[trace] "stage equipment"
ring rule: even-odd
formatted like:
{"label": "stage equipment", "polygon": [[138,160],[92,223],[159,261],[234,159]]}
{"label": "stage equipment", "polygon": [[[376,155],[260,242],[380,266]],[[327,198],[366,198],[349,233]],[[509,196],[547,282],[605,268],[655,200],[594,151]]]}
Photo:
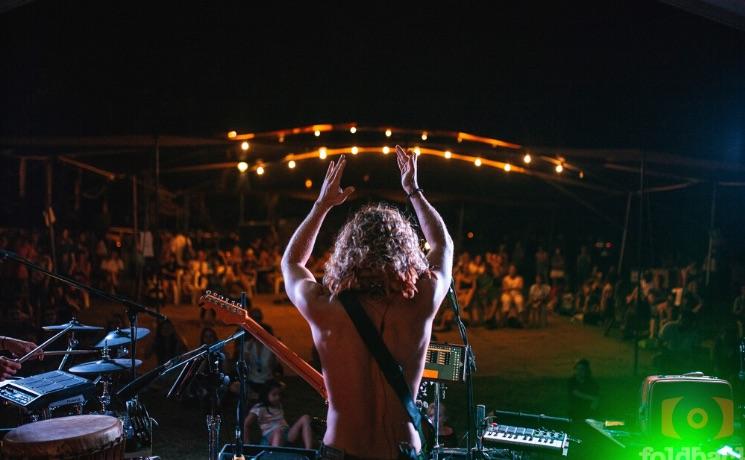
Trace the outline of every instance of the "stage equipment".
{"label": "stage equipment", "polygon": [[2,452],[4,459],[13,460],[46,459],[117,460],[123,459],[124,449],[124,435],[121,421],[114,417],[102,415],[80,415],[76,416],[56,418],[23,425],[13,430],[4,438]]}
{"label": "stage equipment", "polygon": [[453,382],[463,382],[465,378],[466,358],[466,347],[462,345],[455,345],[444,343],[430,342],[426,353],[425,368],[423,375],[423,379]]}
{"label": "stage equipment", "polygon": [[669,444],[687,444],[721,440],[732,436],[734,432],[734,404],[731,384],[725,380],[714,377],[706,376],[699,371],[682,375],[668,375],[648,376],[641,387],[640,424],[642,433],[648,436],[662,439]]}
{"label": "stage equipment", "polygon": [[563,432],[504,425],[493,423],[487,425],[483,438],[483,442],[508,448],[523,451],[541,451],[566,456],[568,452],[569,442],[567,434]]}
{"label": "stage equipment", "polygon": [[84,395],[90,394],[95,388],[93,383],[89,380],[63,371],[57,370],[15,380],[6,380],[0,383],[0,399],[29,412],[39,411],[46,412],[41,418],[48,418],[48,408],[54,408],[71,403],[72,399],[85,401]]}
{"label": "stage equipment", "polygon": [[[95,348],[114,347],[131,344],[132,342],[131,338],[133,333],[128,329],[117,329],[110,332],[101,340],[95,345]],[[139,341],[150,333],[150,330],[146,328],[138,327],[135,332],[135,340]]]}

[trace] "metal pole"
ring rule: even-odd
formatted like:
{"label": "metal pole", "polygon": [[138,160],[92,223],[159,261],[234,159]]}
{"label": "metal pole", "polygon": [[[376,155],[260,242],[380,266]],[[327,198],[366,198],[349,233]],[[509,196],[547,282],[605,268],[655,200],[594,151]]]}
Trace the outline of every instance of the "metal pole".
{"label": "metal pole", "polygon": [[630,191],[627,196],[627,200],[625,218],[620,251],[616,274],[620,276],[624,259],[626,247],[630,214],[632,199],[632,194]]}
{"label": "metal pole", "polygon": [[47,195],[46,200],[47,210],[46,210],[48,218],[50,238],[50,244],[52,263],[52,271],[56,272],[58,268],[56,254],[56,247],[54,225],[55,218],[52,206],[53,204],[52,200],[53,194],[53,170],[51,161],[51,158],[46,161],[46,177]]}
{"label": "metal pole", "polygon": [[[153,236],[153,241],[155,245],[155,251],[154,258],[156,274],[156,291],[159,298],[162,290],[161,268],[160,263],[161,249],[159,229],[160,216],[159,199],[160,172],[159,138],[156,134],[155,141],[155,208]],[[159,312],[160,310],[161,306],[159,301],[156,306]]]}
{"label": "metal pole", "polygon": [[132,204],[133,226],[133,259],[137,265],[135,274],[136,278],[135,283],[135,297],[139,302],[140,298],[142,276],[142,263],[138,263],[138,255],[141,251],[139,234],[138,209],[138,199],[137,180],[136,176],[132,176]]}
{"label": "metal pole", "polygon": [[706,261],[706,270],[705,285],[708,289],[710,282],[712,263],[713,243],[716,208],[717,182],[713,182],[712,187],[712,196],[710,212],[710,216],[709,237]]}
{"label": "metal pole", "polygon": [[644,209],[645,177],[646,155],[645,151],[641,151],[639,202],[638,231],[637,260],[638,273],[637,280],[637,293],[635,301],[635,312],[633,324],[633,343],[634,349],[633,372],[635,376],[638,374],[639,340],[638,333],[640,324],[639,317],[640,305],[642,294],[642,283],[643,265],[642,261],[643,255],[643,227]]}

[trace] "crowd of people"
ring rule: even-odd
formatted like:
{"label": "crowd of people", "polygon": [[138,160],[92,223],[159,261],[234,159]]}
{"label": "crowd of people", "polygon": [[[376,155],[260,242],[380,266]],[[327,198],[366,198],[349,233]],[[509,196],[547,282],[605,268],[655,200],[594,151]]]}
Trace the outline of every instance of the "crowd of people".
{"label": "crowd of people", "polygon": [[[511,244],[502,243],[494,250],[481,253],[459,252],[454,265],[453,276],[457,299],[469,327],[503,328],[508,327],[544,328],[554,315],[564,315],[577,322],[602,328],[607,335],[618,329],[622,338],[638,337],[643,346],[657,349],[659,369],[672,371],[708,353],[700,347],[704,338],[712,338],[716,353],[711,360],[712,366],[724,373],[732,371],[732,359],[719,358],[726,350],[735,349],[745,324],[745,287],[741,288],[731,310],[732,326],[706,331],[703,326],[715,315],[700,293],[705,278],[701,263],[690,263],[645,270],[639,280],[636,272],[619,274],[605,244],[581,245],[573,256],[565,256],[561,246],[550,247],[518,240]],[[282,298],[283,282],[280,270],[281,247],[276,233],[268,232],[243,244],[235,233],[220,236],[203,232],[184,233],[163,231],[154,236],[146,231],[135,238],[113,234],[101,235],[85,231],[74,233],[67,229],[60,230],[52,246],[46,231],[0,230],[0,245],[41,266],[103,290],[137,297],[154,307],[165,305],[196,305],[201,294],[208,288],[234,298],[244,291],[252,298],[257,292],[273,293]],[[20,264],[7,263],[2,266],[2,317],[7,322],[33,327],[64,322],[81,310],[90,307],[92,300],[88,294],[57,282]],[[436,331],[452,328],[453,314],[447,300],[435,321]],[[329,250],[309,262],[310,271],[321,280]],[[155,350],[164,357],[174,354],[173,344],[166,350]],[[163,334],[168,335],[170,328],[164,325]]]}
{"label": "crowd of people", "polygon": [[[584,325],[600,327],[607,336],[617,330],[621,338],[637,337],[642,345],[656,350],[655,363],[661,373],[690,371],[692,363],[708,363],[708,369],[724,378],[735,378],[737,370],[736,348],[745,330],[745,284],[732,303],[729,326],[708,330],[704,326],[714,313],[700,292],[705,280],[702,265],[691,262],[681,266],[658,267],[639,273],[619,273],[605,246],[583,245],[569,258],[560,247],[531,246],[520,240],[483,252],[462,251],[456,256],[452,274],[457,299],[468,327],[503,328],[545,328],[559,314]],[[16,230],[0,230],[0,245],[45,268],[108,292],[139,296],[151,306],[176,305],[197,305],[199,296],[209,288],[235,298],[243,291],[251,298],[259,292],[271,293],[286,301],[280,268],[281,248],[277,236],[270,232],[243,245],[237,235],[218,236],[201,232],[189,234],[163,231],[156,236],[145,232],[136,238],[62,230],[51,245],[47,233]],[[284,390],[282,365],[261,342],[248,338],[244,349],[250,405],[249,415],[245,420],[246,440],[280,446],[289,443],[309,447],[313,444],[313,430],[322,430],[305,414],[291,424],[286,420],[281,401]],[[2,318],[9,323],[27,325],[29,332],[41,325],[61,323],[92,305],[90,296],[47,277],[20,264],[2,264]],[[598,393],[586,360],[580,360],[569,386],[570,409],[590,413],[597,409]],[[159,364],[187,350],[187,344],[169,320],[158,324],[151,346],[144,351],[145,358],[154,355]],[[200,344],[211,344],[219,340],[213,311],[200,310]],[[224,356],[224,371],[233,378],[228,392],[237,397],[237,349]],[[435,320],[435,330],[445,330],[453,326],[453,313],[446,300]],[[204,407],[207,391],[196,382],[184,396]],[[310,271],[321,280],[329,250],[309,262]],[[250,308],[250,316],[272,334],[274,329],[264,322],[260,308]],[[111,319],[108,328],[125,326],[123,317]],[[712,349],[701,347],[704,338],[714,339]],[[15,336],[34,339],[20,328]],[[443,416],[441,429],[452,433]],[[315,365],[321,367],[316,354]]]}
{"label": "crowd of people", "polygon": [[[243,245],[235,234],[221,236],[200,232],[190,234],[163,231],[155,237],[149,232],[142,233],[136,239],[115,234],[101,235],[85,231],[74,233],[67,229],[60,231],[51,245],[47,232],[7,229],[0,231],[0,246],[48,270],[70,277],[79,282],[110,293],[117,293],[143,300],[156,308],[166,304],[183,305],[196,305],[200,296],[208,287],[231,297],[245,291],[252,297],[259,290],[277,293],[281,291],[282,281],[279,269],[280,249],[276,236],[270,232]],[[0,295],[3,301],[2,318],[7,321],[37,325],[63,322],[80,310],[91,307],[91,299],[88,293],[52,281],[46,276],[23,265],[4,264]],[[319,260],[313,267],[314,272],[321,274],[324,260]]]}

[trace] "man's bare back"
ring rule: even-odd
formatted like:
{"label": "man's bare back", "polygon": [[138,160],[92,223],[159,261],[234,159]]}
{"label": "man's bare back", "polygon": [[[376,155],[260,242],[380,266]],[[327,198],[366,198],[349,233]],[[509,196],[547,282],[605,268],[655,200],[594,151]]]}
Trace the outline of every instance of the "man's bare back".
{"label": "man's bare back", "polygon": [[356,213],[340,232],[324,277],[324,285],[319,284],[306,267],[322,223],[329,211],[346,200],[354,191],[353,186],[342,189],[339,184],[346,163],[343,157],[336,163],[331,162],[318,199],[310,212],[292,236],[282,259],[282,272],[288,296],[311,326],[314,343],[320,356],[329,397],[329,406],[324,444],[342,450],[348,455],[362,458],[393,459],[398,457],[400,443],[407,443],[419,451],[421,443],[405,409],[360,337],[354,325],[338,299],[339,292],[350,289],[360,292],[359,299],[397,363],[401,365],[413,396],[418,389],[422,374],[434,316],[450,285],[452,265],[452,241],[439,214],[426,200],[416,181],[417,158],[397,145],[397,160],[401,175],[402,187],[411,201],[430,249],[426,256],[419,247],[419,239],[408,221],[396,210],[386,206],[364,208]]}
{"label": "man's bare back", "polygon": [[[343,449],[348,454],[366,458],[397,458],[399,444],[405,442],[419,450],[421,447],[419,437],[399,399],[385,379],[379,367],[361,339],[354,325],[340,303],[323,296],[318,301],[324,303],[325,314],[311,325],[314,343],[320,355],[329,397],[329,406],[324,444]],[[424,279],[419,282],[419,295],[411,300],[399,296],[384,300],[359,299],[362,305],[397,362],[403,367],[405,378],[414,395],[421,381],[426,351],[430,338],[433,315],[432,280]]]}

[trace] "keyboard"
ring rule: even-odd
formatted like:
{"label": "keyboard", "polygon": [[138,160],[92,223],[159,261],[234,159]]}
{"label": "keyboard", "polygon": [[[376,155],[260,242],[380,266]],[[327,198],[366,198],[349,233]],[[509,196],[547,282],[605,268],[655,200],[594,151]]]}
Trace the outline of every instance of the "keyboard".
{"label": "keyboard", "polygon": [[493,423],[487,427],[483,437],[483,442],[516,450],[534,450],[554,453],[558,455],[566,456],[568,451],[568,445],[569,441],[566,433],[548,430],[504,425]]}

